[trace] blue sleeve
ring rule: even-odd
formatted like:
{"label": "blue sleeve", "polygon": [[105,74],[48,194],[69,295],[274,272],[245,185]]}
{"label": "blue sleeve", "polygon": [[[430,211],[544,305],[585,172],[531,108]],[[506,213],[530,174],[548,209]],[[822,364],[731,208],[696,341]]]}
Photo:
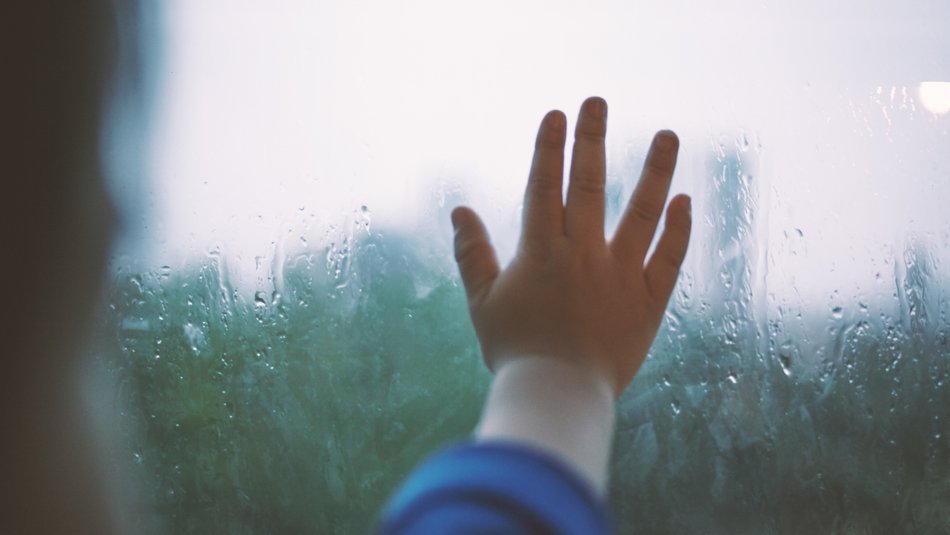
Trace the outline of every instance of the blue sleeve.
{"label": "blue sleeve", "polygon": [[588,484],[558,459],[528,446],[513,443],[483,442],[457,445],[434,455],[415,470],[397,492],[384,511],[379,532],[383,535],[506,534],[598,535],[612,533],[612,523],[605,503]]}

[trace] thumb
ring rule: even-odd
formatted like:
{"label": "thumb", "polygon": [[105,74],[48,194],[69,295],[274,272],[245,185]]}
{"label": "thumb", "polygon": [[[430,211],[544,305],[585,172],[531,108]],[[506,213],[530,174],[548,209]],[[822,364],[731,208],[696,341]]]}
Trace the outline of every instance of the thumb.
{"label": "thumb", "polygon": [[494,250],[490,243],[488,233],[483,223],[476,213],[467,207],[459,207],[452,211],[451,217],[455,233],[454,242],[455,256],[470,306],[474,305],[487,291],[499,272],[498,261]]}

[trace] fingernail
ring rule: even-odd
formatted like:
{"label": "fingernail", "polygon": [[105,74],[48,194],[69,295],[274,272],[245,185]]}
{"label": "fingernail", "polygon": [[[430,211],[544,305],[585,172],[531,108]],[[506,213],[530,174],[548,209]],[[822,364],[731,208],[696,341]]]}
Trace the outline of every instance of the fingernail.
{"label": "fingernail", "polygon": [[563,130],[566,126],[565,117],[560,113],[554,112],[550,112],[546,118],[546,126],[552,129],[559,130]]}
{"label": "fingernail", "polygon": [[658,149],[667,152],[675,150],[678,143],[678,139],[675,133],[669,130],[663,130],[658,132],[656,136],[655,145]]}
{"label": "fingernail", "polygon": [[587,109],[590,114],[595,118],[600,119],[606,117],[606,103],[603,99],[598,97],[594,97],[589,100]]}

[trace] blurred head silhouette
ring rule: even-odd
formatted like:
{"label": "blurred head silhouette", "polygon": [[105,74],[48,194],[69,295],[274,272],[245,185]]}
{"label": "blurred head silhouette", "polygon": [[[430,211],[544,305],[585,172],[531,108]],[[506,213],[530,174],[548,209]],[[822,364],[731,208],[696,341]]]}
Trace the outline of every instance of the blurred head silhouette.
{"label": "blurred head silhouette", "polygon": [[2,414],[3,510],[0,514],[0,533],[108,533],[117,531],[86,416],[79,398],[76,371],[99,291],[112,234],[114,214],[102,180],[99,139],[106,93],[115,57],[115,22],[110,1],[56,2],[45,0],[13,0],[0,6],[3,91],[0,100],[3,157],[0,161],[5,193],[3,236],[4,328],[5,337],[0,405]]}

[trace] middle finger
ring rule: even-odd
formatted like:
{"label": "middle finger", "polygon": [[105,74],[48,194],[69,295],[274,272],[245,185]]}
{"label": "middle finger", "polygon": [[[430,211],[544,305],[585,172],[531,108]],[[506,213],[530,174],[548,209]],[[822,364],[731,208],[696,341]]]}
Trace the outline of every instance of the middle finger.
{"label": "middle finger", "polygon": [[604,238],[605,145],[606,121],[607,107],[606,102],[601,97],[590,97],[582,104],[575,131],[575,141],[573,150],[568,191],[565,210],[565,231],[569,237],[585,239]]}

